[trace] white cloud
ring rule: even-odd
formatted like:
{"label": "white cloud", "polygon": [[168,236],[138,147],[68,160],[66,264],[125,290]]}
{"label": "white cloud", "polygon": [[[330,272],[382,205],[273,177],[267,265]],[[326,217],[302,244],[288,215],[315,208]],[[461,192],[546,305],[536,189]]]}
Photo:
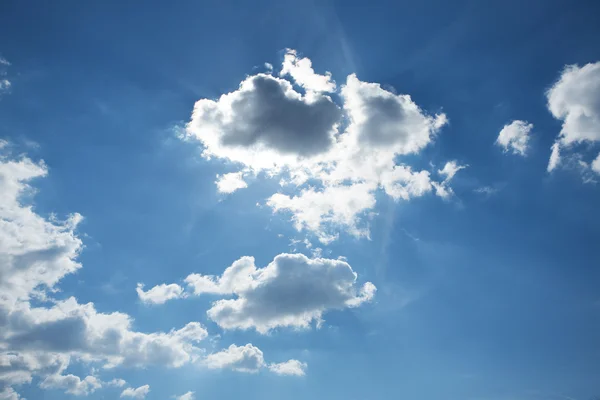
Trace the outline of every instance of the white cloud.
{"label": "white cloud", "polygon": [[594,161],[593,161],[591,166],[592,170],[598,174],[600,174],[600,154],[598,154],[598,155]]}
{"label": "white cloud", "polygon": [[333,144],[341,112],[329,97],[314,93],[303,95],[295,91],[289,81],[264,74],[259,74],[249,77],[241,83],[238,90],[221,96],[218,101],[203,99],[196,102],[190,123],[187,126],[187,133],[201,141],[205,147],[203,155],[207,157],[217,157],[244,164],[254,170],[272,169],[291,164],[302,158],[311,157],[327,151]]}
{"label": "white cloud", "polygon": [[195,400],[195,392],[191,391],[188,391],[188,392],[182,395],[178,396],[174,396],[172,397],[176,400]]}
{"label": "white cloud", "polygon": [[285,56],[281,76],[290,76],[307,91],[305,95],[296,92],[289,81],[263,74],[254,75],[245,79],[238,90],[224,95],[217,101],[202,99],[197,102],[190,122],[187,126],[187,135],[201,141],[205,147],[202,155],[207,158],[215,157],[234,162],[240,166],[240,171],[266,172],[265,176],[276,178],[287,191],[270,195],[266,202],[275,212],[289,212],[297,230],[309,231],[327,243],[339,237],[340,230],[358,237],[369,236],[367,220],[376,205],[376,193],[381,190],[396,200],[406,200],[433,192],[446,199],[453,193],[447,182],[435,182],[428,171],[417,171],[402,162],[401,156],[418,153],[431,143],[439,131],[448,121],[445,114],[429,115],[418,106],[409,95],[392,93],[376,83],[363,82],[354,74],[348,76],[346,82],[338,92],[341,109],[324,92],[337,90],[329,74],[319,75],[315,73],[309,58],[298,58],[296,51],[288,50]]}
{"label": "white cloud", "polygon": [[600,62],[586,64],[582,67],[571,65],[566,67],[558,80],[547,92],[548,108],[555,118],[563,122],[561,130],[555,143],[552,147],[552,152],[548,167],[548,171],[555,169],[561,161],[561,154],[563,150],[572,152],[575,145],[584,142],[600,142]]}
{"label": "white cloud", "polygon": [[150,386],[148,385],[144,385],[134,389],[132,388],[127,388],[122,392],[120,396],[121,398],[128,397],[135,399],[145,399],[145,398],[150,391]]}
{"label": "white cloud", "polygon": [[296,83],[308,91],[321,92],[334,92],[336,89],[336,85],[331,76],[330,71],[323,75],[316,74],[312,66],[312,61],[308,58],[299,58],[297,52],[291,49],[287,49],[282,66],[280,76],[290,75]]}
{"label": "white cloud", "polygon": [[1,392],[0,390],[0,400],[27,400],[23,398],[13,389],[14,388],[9,387],[5,387]]}
{"label": "white cloud", "polygon": [[357,276],[348,263],[342,260],[326,259],[311,259],[301,254],[280,254],[264,268],[257,268],[253,257],[243,257],[236,261],[219,277],[192,274],[185,279],[197,296],[203,293],[226,294],[234,294],[236,298],[216,300],[207,312],[208,316],[223,329],[254,329],[263,334],[278,327],[308,328],[313,321],[320,323],[325,312],[329,310],[356,307],[372,299],[377,288],[369,281],[359,288],[356,282]]}
{"label": "white cloud", "polygon": [[[53,300],[52,295],[61,279],[81,268],[77,258],[83,246],[75,230],[83,218],[78,214],[72,214],[62,221],[54,217],[46,219],[38,214],[30,204],[23,203],[34,191],[30,184],[32,180],[47,175],[46,166],[41,162],[36,163],[27,158],[13,160],[3,156],[0,160],[0,387],[31,383],[34,376],[40,377],[44,388],[62,388],[72,393],[92,393],[100,384],[92,375],[83,379],[63,373],[73,359],[100,363],[106,367],[117,365],[143,367],[154,364],[170,367],[178,367],[203,357],[204,350],[194,345],[207,336],[206,330],[198,322],[192,322],[180,329],[167,332],[143,333],[132,330],[132,318],[125,313],[98,313],[93,303],[81,304],[73,297],[62,300]],[[14,395],[7,388],[3,393]]]}
{"label": "white cloud", "polygon": [[449,182],[454,177],[457,172],[468,167],[468,165],[458,165],[456,161],[449,161],[444,165],[443,169],[439,170],[438,171],[439,174],[445,177],[443,182]]}
{"label": "white cloud", "polygon": [[240,172],[229,173],[221,175],[217,175],[217,179],[216,184],[219,192],[229,194],[234,192],[239,189],[247,188],[247,184],[243,178],[243,171],[238,171]]}
{"label": "white cloud", "polygon": [[259,371],[265,364],[263,354],[261,350],[251,344],[247,344],[244,346],[231,345],[226,349],[222,351],[208,355],[205,360],[206,365],[210,368],[215,369],[231,369],[236,371],[254,373]]}
{"label": "white cloud", "polygon": [[505,125],[500,132],[496,141],[497,145],[503,148],[505,152],[511,151],[515,154],[523,156],[527,154],[530,133],[533,128],[533,125],[525,121],[515,120],[509,124]]}
{"label": "white cloud", "polygon": [[274,363],[270,364],[268,368],[273,372],[278,375],[300,376],[304,376],[306,372],[307,364],[294,359],[292,359],[282,363]]}
{"label": "white cloud", "polygon": [[108,382],[105,383],[109,386],[116,387],[122,387],[126,385],[128,383],[124,380],[119,378],[115,378]]}
{"label": "white cloud", "polygon": [[89,394],[93,393],[98,389],[102,387],[102,382],[97,378],[93,376],[88,376],[82,380],[77,376],[71,374],[67,375],[57,375],[51,375],[47,377],[41,382],[40,387],[44,389],[63,389],[65,393],[77,396],[86,396]]}
{"label": "white cloud", "polygon": [[0,93],[4,92],[9,91],[11,87],[11,83],[9,80],[5,79],[0,79]]}
{"label": "white cloud", "polygon": [[162,304],[169,300],[179,298],[184,296],[183,289],[182,287],[176,284],[161,284],[154,287],[147,291],[143,291],[144,285],[139,282],[136,289],[138,296],[144,303],[157,304]]}

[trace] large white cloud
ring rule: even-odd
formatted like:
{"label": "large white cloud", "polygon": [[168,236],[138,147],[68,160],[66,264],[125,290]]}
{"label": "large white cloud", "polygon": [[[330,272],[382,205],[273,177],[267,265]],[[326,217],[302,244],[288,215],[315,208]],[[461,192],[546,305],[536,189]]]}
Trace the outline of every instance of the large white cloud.
{"label": "large white cloud", "polygon": [[526,155],[528,149],[529,137],[530,133],[533,128],[533,125],[525,121],[515,120],[509,124],[505,125],[500,132],[496,141],[497,145],[503,148],[505,152],[512,151],[513,154],[524,156]]}
{"label": "large white cloud", "polygon": [[[297,229],[314,233],[324,244],[334,240],[342,230],[358,237],[369,235],[367,219],[376,205],[376,192],[382,191],[397,200],[407,200],[430,193],[446,198],[453,195],[447,181],[439,182],[432,179],[429,171],[416,171],[399,157],[418,153],[432,143],[438,132],[448,122],[445,114],[430,115],[421,109],[409,95],[394,93],[378,84],[361,81],[354,73],[348,76],[344,85],[338,90],[330,74],[316,74],[308,57],[300,58],[295,50],[286,50],[279,79],[265,73],[246,77],[237,91],[224,95],[217,101],[202,99],[197,102],[187,129],[188,136],[199,139],[205,147],[203,154],[206,158],[215,157],[238,163],[241,171],[264,172],[280,181],[285,190],[270,196],[265,203],[275,211],[290,214]],[[247,186],[246,182],[238,180],[241,175],[228,174],[216,180],[220,191],[229,193]],[[285,76],[290,76],[306,91],[304,95],[296,92]],[[324,96],[323,92],[333,92],[332,97]],[[340,107],[335,106],[333,100],[339,101]]]}
{"label": "large white cloud", "polygon": [[6,155],[0,157],[0,388],[5,393],[13,393],[8,388],[17,385],[31,383],[34,376],[42,378],[41,388],[61,388],[72,394],[92,393],[101,384],[93,375],[83,378],[63,373],[73,359],[100,363],[105,366],[121,365],[143,367],[152,364],[177,367],[198,359],[204,352],[194,344],[208,336],[206,330],[197,322],[190,323],[180,329],[174,329],[169,332],[144,333],[133,330],[131,317],[122,313],[98,313],[93,303],[81,304],[73,297],[58,301],[51,297],[61,279],[82,267],[77,258],[83,245],[76,232],[81,216],[74,213],[62,221],[54,217],[48,219],[39,215],[31,205],[21,202],[35,191],[30,185],[32,180],[47,175],[47,168],[43,163],[24,158],[12,159]]}
{"label": "large white cloud", "polygon": [[561,130],[552,148],[552,152],[547,170],[552,171],[560,164],[563,153],[575,151],[574,146],[583,142],[595,143],[600,141],[600,62],[586,64],[581,67],[577,65],[566,66],[558,80],[547,92],[548,107],[553,116],[563,122]]}
{"label": "large white cloud", "polygon": [[356,307],[373,299],[376,289],[372,283],[368,282],[359,287],[357,283],[357,275],[346,261],[320,258],[311,259],[302,254],[280,254],[264,268],[256,268],[254,257],[242,257],[225,270],[220,277],[192,274],[185,279],[195,295],[207,293],[236,296],[215,301],[207,312],[208,316],[223,329],[255,329],[261,333],[266,333],[272,329],[279,327],[308,328],[312,322],[320,323],[324,313],[330,310]]}

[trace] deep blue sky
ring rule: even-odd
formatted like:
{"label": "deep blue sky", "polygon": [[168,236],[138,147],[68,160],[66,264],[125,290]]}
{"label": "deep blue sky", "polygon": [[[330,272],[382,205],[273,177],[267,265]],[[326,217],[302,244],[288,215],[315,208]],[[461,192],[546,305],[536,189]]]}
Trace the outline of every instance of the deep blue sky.
{"label": "deep blue sky", "polygon": [[[584,184],[574,170],[546,171],[550,148],[562,125],[547,111],[545,93],[567,65],[600,61],[600,3],[593,1],[383,1],[368,5],[363,1],[175,1],[4,1],[0,2],[0,55],[11,63],[6,73],[13,86],[0,100],[0,136],[34,159],[46,161],[50,176],[36,182],[35,209],[42,215],[80,212],[86,219],[79,229],[84,234],[83,270],[62,280],[60,296],[76,296],[82,303],[93,301],[100,312],[123,311],[135,317],[135,328],[146,332],[167,330],[194,320],[203,322],[211,334],[220,334],[216,348],[252,342],[273,359],[301,358],[309,364],[306,376],[298,379],[264,374],[246,374],[189,367],[174,369],[117,369],[134,387],[151,384],[150,400],[194,390],[198,399],[308,399],[443,399],[453,400],[586,399],[600,395],[600,208],[600,192],[596,184]],[[323,249],[328,257],[345,256],[362,280],[370,280],[379,288],[374,302],[359,308],[328,313],[324,328],[307,332],[279,331],[265,337],[252,331],[221,331],[204,313],[212,298],[194,298],[150,308],[140,303],[134,290],[137,281],[152,285],[177,281],[192,272],[216,275],[242,255],[253,255],[261,267],[279,253],[290,251],[289,238],[302,238],[286,217],[256,205],[277,190],[276,183],[261,178],[244,190],[225,197],[215,192],[215,174],[234,170],[222,161],[201,159],[199,144],[179,140],[176,133],[189,119],[195,101],[235,90],[242,79],[267,62],[279,67],[284,48],[293,48],[310,58],[318,71],[329,70],[340,84],[349,73],[409,95],[425,110],[446,112],[450,121],[430,146],[412,160],[421,169],[453,158],[470,166],[456,175],[452,202],[429,196],[398,203],[382,197],[371,225],[371,241],[344,236]],[[527,158],[506,155],[494,143],[501,128],[515,118],[533,122],[531,150]],[[19,391],[28,399],[69,399],[61,391],[42,391],[34,384]],[[119,392],[97,391],[89,399],[116,398]],[[498,189],[489,197],[473,191],[484,185]]]}

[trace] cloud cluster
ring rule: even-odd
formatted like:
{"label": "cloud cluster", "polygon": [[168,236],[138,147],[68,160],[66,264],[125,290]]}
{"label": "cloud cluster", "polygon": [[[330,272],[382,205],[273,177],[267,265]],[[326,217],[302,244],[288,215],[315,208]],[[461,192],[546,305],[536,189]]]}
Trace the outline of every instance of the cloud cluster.
{"label": "cloud cluster", "polygon": [[321,323],[325,311],[357,307],[373,298],[377,288],[369,281],[358,287],[357,275],[346,261],[337,259],[309,258],[302,254],[283,254],[277,256],[265,268],[258,268],[253,257],[242,257],[225,270],[221,276],[210,276],[193,273],[184,279],[192,295],[215,294],[235,297],[216,300],[206,314],[223,329],[254,329],[263,334],[280,327],[307,328],[314,322]]}
{"label": "cloud cluster", "polygon": [[528,149],[529,135],[534,126],[526,121],[514,120],[509,124],[505,125],[500,132],[495,144],[503,148],[505,152],[512,151],[513,154],[524,156],[526,155]]}
{"label": "cloud cluster", "polygon": [[310,59],[300,57],[295,50],[287,49],[279,76],[261,73],[247,77],[235,91],[221,96],[218,100],[202,99],[196,102],[191,119],[186,128],[187,136],[199,140],[204,146],[203,156],[207,158],[215,157],[239,165],[240,170],[217,178],[218,191],[228,194],[247,186],[241,175],[264,173],[281,181],[282,191],[269,197],[265,203],[275,211],[290,214],[297,229],[313,233],[324,243],[335,240],[343,230],[357,237],[369,235],[366,219],[376,205],[376,192],[381,191],[396,200],[407,200],[430,193],[446,198],[452,195],[448,179],[441,182],[433,180],[429,171],[415,171],[398,157],[418,153],[431,144],[439,131],[448,121],[445,114],[430,115],[421,109],[409,95],[394,93],[378,84],[362,81],[353,73],[339,89],[329,73],[322,75],[315,72]]}
{"label": "cloud cluster", "polygon": [[[82,267],[77,258],[83,246],[76,230],[83,217],[74,213],[62,221],[55,217],[45,218],[37,213],[31,205],[22,202],[35,192],[30,182],[46,175],[47,169],[43,162],[35,162],[25,157],[16,159],[0,155],[0,393],[3,399],[19,399],[15,386],[32,383],[34,376],[39,378],[41,388],[62,390],[67,393],[79,396],[91,394],[103,387],[122,387],[126,382],[118,378],[104,383],[93,373],[83,378],[65,372],[72,361],[103,367],[105,371],[115,366],[142,367],[157,365],[175,368],[194,362],[206,363],[206,350],[197,345],[209,335],[199,322],[191,322],[180,328],[164,332],[145,333],[133,330],[133,318],[121,312],[99,313],[93,303],[82,304],[74,297],[58,300],[53,295],[61,279]],[[140,285],[137,293],[144,302],[161,303],[184,295],[182,288],[177,285],[160,285],[145,292]],[[122,397],[143,398],[147,392],[147,387],[124,390]]]}
{"label": "cloud cluster", "polygon": [[232,345],[228,348],[222,351],[207,356],[206,363],[209,368],[228,369],[241,372],[252,373],[258,372],[265,367],[270,371],[278,375],[304,376],[308,364],[292,359],[285,362],[266,364],[261,350],[251,344],[247,344],[244,346],[240,346]]}
{"label": "cloud cluster", "polygon": [[[557,81],[547,92],[548,108],[554,117],[562,121],[562,128],[553,146],[547,170],[552,171],[562,163],[564,153],[573,154],[579,160],[583,155],[577,151],[577,145],[583,143],[597,144],[600,140],[600,62],[586,64],[581,67],[577,65],[571,65],[566,67]],[[593,172],[600,173],[600,153],[589,166]],[[584,162],[584,166],[588,168],[588,163]]]}

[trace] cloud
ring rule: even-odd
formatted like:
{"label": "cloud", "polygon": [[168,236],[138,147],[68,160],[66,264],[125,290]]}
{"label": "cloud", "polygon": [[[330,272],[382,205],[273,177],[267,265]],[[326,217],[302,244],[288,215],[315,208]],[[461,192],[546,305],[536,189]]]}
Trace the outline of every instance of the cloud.
{"label": "cloud", "polygon": [[261,350],[251,344],[247,344],[244,346],[231,345],[226,349],[222,351],[208,355],[205,360],[206,365],[212,369],[230,369],[236,371],[254,373],[259,371],[265,364],[263,354]]}
{"label": "cloud", "polygon": [[439,170],[438,171],[439,174],[445,177],[443,182],[449,182],[454,177],[457,172],[468,167],[468,165],[458,165],[456,161],[449,161],[444,165],[443,169]]}
{"label": "cloud", "polygon": [[217,175],[217,179],[216,184],[219,192],[229,194],[235,192],[236,190],[245,188],[248,186],[243,177],[243,171],[238,171],[240,172],[229,173],[221,175]]}
{"label": "cloud", "polygon": [[240,85],[238,90],[222,96],[217,101],[202,99],[196,102],[191,120],[187,126],[187,133],[201,141],[206,146],[203,154],[207,157],[213,156],[244,164],[255,170],[274,168],[290,163],[299,158],[310,157],[326,151],[332,146],[341,114],[340,110],[329,97],[313,93],[299,94],[288,81],[261,73],[247,78]]}
{"label": "cloud", "polygon": [[184,295],[183,288],[176,284],[170,284],[168,285],[164,284],[158,285],[154,287],[147,291],[143,291],[144,285],[139,282],[136,289],[138,296],[144,303],[155,304],[162,304],[169,300],[179,298]]}
{"label": "cloud", "polygon": [[145,398],[150,391],[150,386],[148,385],[144,385],[134,389],[132,388],[127,388],[121,393],[120,398],[129,397],[135,399],[145,399]]}
{"label": "cloud", "polygon": [[[402,156],[417,154],[432,143],[439,131],[449,122],[444,112],[432,115],[422,110],[408,94],[397,94],[382,88],[380,84],[361,81],[355,74],[350,74],[339,90],[330,74],[320,75],[313,72],[311,59],[299,57],[296,51],[287,49],[279,78],[264,74],[248,76],[236,91],[221,96],[218,100],[202,99],[197,102],[186,130],[187,136],[198,139],[204,146],[203,156],[208,159],[214,157],[229,161],[239,166],[238,175],[230,175],[235,185],[227,185],[226,175],[217,181],[218,189],[240,189],[247,183],[238,181],[243,171],[266,172],[265,176],[276,179],[282,184],[282,191],[269,195],[265,203],[275,212],[289,214],[297,230],[312,232],[325,244],[337,239],[342,231],[357,237],[369,237],[368,219],[376,205],[376,194],[381,191],[399,202],[432,193],[447,199],[453,192],[446,182],[438,182],[432,179],[429,172],[415,170],[403,160]],[[284,78],[289,76],[306,91],[304,95],[295,91],[291,83]],[[330,98],[325,92],[332,92],[336,95]]]}
{"label": "cloud", "polygon": [[598,154],[598,155],[594,161],[593,161],[591,166],[592,170],[598,174],[600,174],[600,154]]}
{"label": "cloud", "polygon": [[1,392],[0,390],[0,400],[26,400],[20,396],[17,392],[15,392],[13,388],[9,387],[5,387]]}
{"label": "cloud", "polygon": [[274,363],[269,365],[268,369],[278,375],[300,376],[304,376],[307,366],[307,364],[294,359],[292,359],[282,363]]}
{"label": "cloud", "polygon": [[[83,218],[78,214],[72,214],[62,221],[56,217],[45,218],[36,213],[30,204],[24,203],[34,192],[31,182],[47,175],[47,168],[43,162],[35,162],[25,157],[14,159],[0,156],[0,387],[9,387],[32,382],[33,377],[41,377],[41,388],[61,388],[73,394],[91,393],[102,384],[91,375],[83,379],[63,373],[72,360],[99,363],[107,368],[117,366],[144,367],[151,365],[178,367],[199,359],[205,351],[195,345],[208,335],[206,329],[198,322],[191,322],[181,328],[165,332],[143,333],[132,330],[132,317],[121,312],[99,313],[93,303],[81,304],[73,296],[59,301],[52,297],[61,279],[83,267],[77,260],[83,245],[76,231]],[[4,394],[15,396],[10,390],[4,389]]]}
{"label": "cloud", "polygon": [[548,166],[548,171],[552,171],[560,164],[562,151],[575,152],[574,146],[584,142],[595,143],[600,141],[600,62],[586,64],[582,67],[574,64],[566,67],[557,81],[546,93],[548,108],[554,117],[562,121],[562,128],[552,148],[552,152]]}
{"label": "cloud", "polygon": [[529,135],[534,125],[525,121],[515,120],[504,126],[502,130],[501,130],[495,144],[503,148],[505,152],[511,151],[515,154],[525,156],[528,148],[529,139]]}
{"label": "cloud", "polygon": [[356,307],[371,300],[374,296],[376,289],[372,283],[368,282],[361,287],[357,286],[357,275],[346,261],[320,258],[311,259],[301,254],[283,254],[277,255],[265,268],[256,268],[254,257],[242,257],[225,270],[220,277],[192,274],[185,279],[196,295],[207,293],[237,296],[232,299],[223,299],[215,301],[207,312],[208,317],[224,329],[254,329],[263,334],[278,327],[308,328],[313,321],[321,322],[323,314],[330,310]]}
{"label": "cloud", "polygon": [[308,58],[298,58],[298,55],[296,51],[292,49],[287,49],[284,59],[280,76],[290,75],[298,85],[308,91],[321,92],[334,92],[336,89],[336,85],[331,76],[330,71],[323,75],[316,74],[312,66],[312,61]]}
{"label": "cloud", "polygon": [[89,394],[93,393],[98,389],[102,387],[102,382],[97,378],[93,376],[88,376],[82,380],[82,379],[74,375],[71,374],[67,375],[51,375],[47,377],[41,382],[40,387],[44,389],[63,389],[65,393],[77,396],[86,396]]}
{"label": "cloud", "polygon": [[188,391],[188,392],[182,395],[178,396],[174,396],[172,397],[176,400],[195,400],[195,392],[191,391]]}

